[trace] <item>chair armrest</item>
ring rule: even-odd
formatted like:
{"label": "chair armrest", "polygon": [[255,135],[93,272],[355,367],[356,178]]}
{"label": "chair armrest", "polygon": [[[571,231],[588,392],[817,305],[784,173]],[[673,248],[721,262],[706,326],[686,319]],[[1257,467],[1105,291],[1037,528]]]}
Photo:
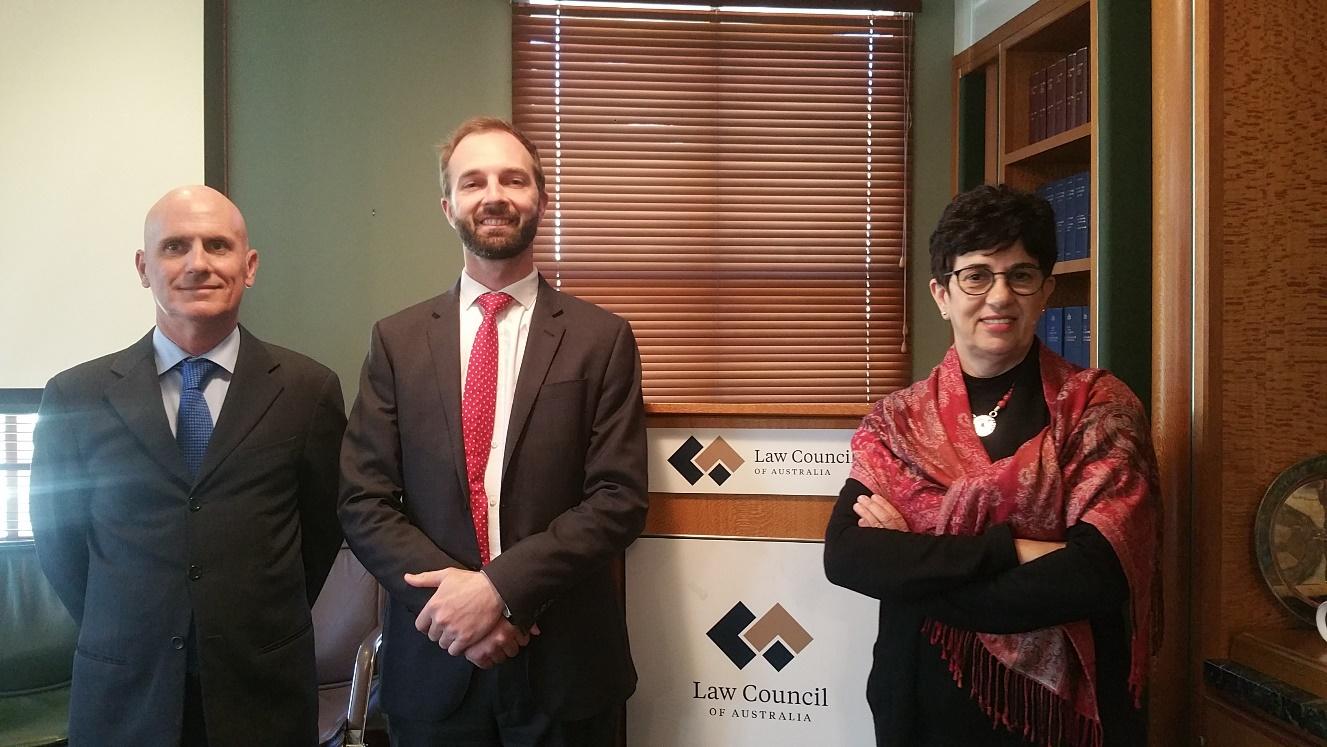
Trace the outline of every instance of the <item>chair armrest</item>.
{"label": "chair armrest", "polygon": [[378,652],[382,639],[382,627],[377,627],[366,636],[359,646],[355,662],[347,711],[346,734],[346,747],[359,747],[363,745],[363,741],[372,686]]}

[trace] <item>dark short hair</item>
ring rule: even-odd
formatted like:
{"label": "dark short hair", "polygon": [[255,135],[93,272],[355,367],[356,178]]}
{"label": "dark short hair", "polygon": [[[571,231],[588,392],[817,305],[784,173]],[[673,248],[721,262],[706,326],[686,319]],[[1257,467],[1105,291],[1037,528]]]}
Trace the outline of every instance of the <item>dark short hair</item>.
{"label": "dark short hair", "polygon": [[444,197],[450,198],[450,188],[447,171],[450,159],[456,147],[464,138],[476,133],[495,131],[505,132],[516,138],[524,147],[530,155],[533,161],[535,182],[541,195],[546,194],[546,181],[537,147],[527,136],[505,120],[494,117],[474,117],[465,121],[454,130],[446,142],[439,146],[439,172],[440,182]]}
{"label": "dark short hair", "polygon": [[956,196],[945,209],[930,239],[931,277],[943,284],[945,274],[951,271],[958,256],[969,252],[1002,249],[1019,241],[1048,276],[1053,270],[1057,257],[1055,219],[1050,203],[1037,195],[1001,185],[982,185]]}

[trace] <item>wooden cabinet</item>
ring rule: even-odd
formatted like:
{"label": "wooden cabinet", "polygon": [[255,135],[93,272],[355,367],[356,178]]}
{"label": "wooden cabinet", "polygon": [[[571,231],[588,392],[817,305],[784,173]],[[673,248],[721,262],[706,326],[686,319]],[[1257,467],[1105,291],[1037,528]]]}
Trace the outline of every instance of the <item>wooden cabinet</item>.
{"label": "wooden cabinet", "polygon": [[1309,735],[1286,727],[1218,697],[1205,696],[1202,700],[1204,728],[1200,743],[1205,747],[1322,747],[1323,743]]}

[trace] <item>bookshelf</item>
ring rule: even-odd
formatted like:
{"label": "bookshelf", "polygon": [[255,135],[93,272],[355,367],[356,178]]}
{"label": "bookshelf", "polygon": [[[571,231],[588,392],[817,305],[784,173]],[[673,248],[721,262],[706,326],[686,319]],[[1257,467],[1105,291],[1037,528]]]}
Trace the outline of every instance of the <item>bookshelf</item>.
{"label": "bookshelf", "polygon": [[[1035,192],[1082,173],[1084,193],[1078,203],[1062,204],[1051,198],[1059,222],[1068,214],[1083,215],[1072,245],[1061,242],[1060,259],[1055,268],[1056,287],[1047,308],[1085,308],[1089,342],[1086,359],[1093,365],[1110,369],[1146,399],[1151,387],[1151,196],[1149,15],[1145,5],[1087,0],[1040,0],[953,58],[954,122],[953,188],[956,193],[984,183],[1002,183]],[[1064,72],[1063,90],[1066,107],[1062,120],[1050,120],[1046,103],[1060,98],[1051,95],[1051,81],[1039,98],[1038,72],[1053,82],[1057,64]],[[1077,61],[1082,71],[1075,84],[1072,71]]]}
{"label": "bookshelf", "polygon": [[[1056,211],[1059,260],[1055,267],[1056,288],[1047,305],[1049,309],[1086,309],[1087,330],[1075,322],[1074,339],[1085,333],[1090,342],[1070,356],[1062,339],[1052,334],[1051,344],[1079,363],[1097,365],[1095,252],[1094,165],[1096,128],[1092,113],[1094,94],[1093,0],[1042,0],[955,58],[955,88],[959,101],[957,118],[964,118],[968,137],[958,137],[955,177],[956,190],[968,189],[980,181],[999,182],[1044,195]],[[964,146],[973,147],[980,131],[982,169],[976,169],[975,154],[963,154]],[[980,89],[981,100],[976,102],[975,89]]]}

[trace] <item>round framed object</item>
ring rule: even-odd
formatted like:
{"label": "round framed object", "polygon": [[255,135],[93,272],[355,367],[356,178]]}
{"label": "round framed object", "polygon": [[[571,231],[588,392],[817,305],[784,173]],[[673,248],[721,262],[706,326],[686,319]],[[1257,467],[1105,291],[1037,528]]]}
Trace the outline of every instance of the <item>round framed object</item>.
{"label": "round framed object", "polygon": [[1327,600],[1327,453],[1304,460],[1283,471],[1266,491],[1256,514],[1254,545],[1262,576],[1275,597],[1297,617],[1310,625],[1314,625],[1317,606]]}

